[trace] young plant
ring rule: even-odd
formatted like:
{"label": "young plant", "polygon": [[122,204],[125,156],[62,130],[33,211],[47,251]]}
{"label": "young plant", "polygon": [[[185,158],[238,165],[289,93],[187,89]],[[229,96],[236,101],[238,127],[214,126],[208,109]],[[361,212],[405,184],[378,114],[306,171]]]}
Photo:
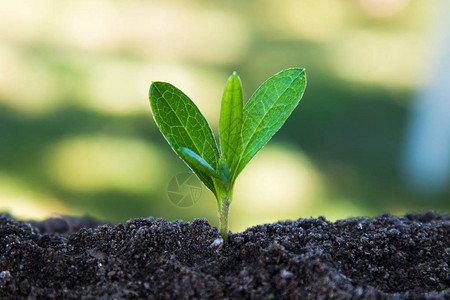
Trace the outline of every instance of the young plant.
{"label": "young plant", "polygon": [[220,232],[225,243],[227,242],[229,213],[234,184],[238,176],[247,164],[282,126],[302,98],[306,85],[306,77],[305,70],[300,68],[293,68],[279,72],[262,84],[244,106],[241,80],[235,71],[229,78],[222,97],[219,127],[219,150],[210,126],[195,104],[181,91],[169,83],[161,82],[153,82],[150,87],[149,98],[153,116],[162,134],[173,149],[215,196],[217,200]]}

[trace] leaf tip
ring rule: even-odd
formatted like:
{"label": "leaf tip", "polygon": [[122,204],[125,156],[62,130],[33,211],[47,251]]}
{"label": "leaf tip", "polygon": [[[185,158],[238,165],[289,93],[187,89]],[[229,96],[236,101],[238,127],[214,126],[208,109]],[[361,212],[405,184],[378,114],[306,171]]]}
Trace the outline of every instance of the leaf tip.
{"label": "leaf tip", "polygon": [[149,88],[149,94],[148,95],[150,99],[151,97],[151,95],[154,84],[154,82],[152,81]]}
{"label": "leaf tip", "polygon": [[159,81],[152,81],[149,90],[149,95],[150,99],[152,95],[153,94],[153,96],[156,96],[160,87],[161,87],[166,83]]}
{"label": "leaf tip", "polygon": [[154,81],[152,81],[150,85],[149,90],[151,93],[152,89],[154,89],[155,85],[156,82]]}
{"label": "leaf tip", "polygon": [[233,71],[232,75],[229,77],[229,80],[236,80],[236,79],[240,81],[240,78],[236,71]]}

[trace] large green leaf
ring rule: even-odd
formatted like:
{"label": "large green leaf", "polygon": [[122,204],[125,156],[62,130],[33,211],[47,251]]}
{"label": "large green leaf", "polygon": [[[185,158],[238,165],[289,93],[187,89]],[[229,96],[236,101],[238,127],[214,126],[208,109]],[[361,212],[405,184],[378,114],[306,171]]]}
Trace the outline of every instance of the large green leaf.
{"label": "large green leaf", "polygon": [[236,167],[239,159],[240,149],[243,106],[243,98],[242,85],[239,76],[234,72],[229,78],[226,85],[222,99],[220,116],[219,127],[221,152],[223,160],[227,163],[231,172],[234,173]]}
{"label": "large green leaf", "polygon": [[243,114],[242,135],[242,153],[234,179],[238,175],[247,164],[281,127],[287,119],[299,102],[304,92],[306,85],[306,75],[304,69],[296,68],[284,70],[278,73],[264,82],[252,96],[244,108]]}
{"label": "large green leaf", "polygon": [[211,129],[208,123],[195,104],[181,91],[172,85],[164,82],[153,82],[150,88],[149,94],[150,104],[154,118],[161,132],[173,149],[188,165],[204,183],[210,190],[216,193],[212,177],[207,174],[190,161],[186,160],[186,154],[181,151],[183,147],[190,149],[205,160],[210,166],[217,167],[219,160],[219,154],[215,140]]}

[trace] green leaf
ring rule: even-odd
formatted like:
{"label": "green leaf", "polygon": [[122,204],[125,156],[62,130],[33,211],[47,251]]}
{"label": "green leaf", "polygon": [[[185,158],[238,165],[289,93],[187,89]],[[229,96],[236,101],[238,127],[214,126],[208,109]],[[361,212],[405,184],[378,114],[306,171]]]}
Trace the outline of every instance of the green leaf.
{"label": "green leaf", "polygon": [[229,78],[223,94],[221,108],[219,125],[220,143],[222,158],[228,165],[232,173],[234,173],[240,154],[240,148],[243,107],[243,96],[241,80],[235,71]]}
{"label": "green leaf", "polygon": [[214,169],[214,168],[209,165],[204,159],[191,150],[185,147],[182,147],[179,152],[179,153],[183,154],[182,155],[183,160],[189,162],[189,165],[195,166],[197,169],[206,174],[217,179],[221,180],[221,178]]}
{"label": "green leaf", "polygon": [[242,136],[242,153],[234,179],[239,174],[248,163],[270,139],[281,127],[298,104],[304,92],[306,85],[306,75],[304,69],[296,68],[284,70],[278,73],[264,82],[252,96],[245,106],[243,113]]}
{"label": "green leaf", "polygon": [[219,160],[219,154],[215,140],[211,129],[208,123],[195,104],[181,91],[169,83],[161,82],[153,82],[150,88],[149,94],[150,104],[154,118],[161,132],[173,149],[188,165],[210,190],[216,193],[214,182],[210,175],[206,173],[191,161],[187,161],[185,153],[182,152],[182,147],[190,149],[200,156],[211,166],[217,167]]}

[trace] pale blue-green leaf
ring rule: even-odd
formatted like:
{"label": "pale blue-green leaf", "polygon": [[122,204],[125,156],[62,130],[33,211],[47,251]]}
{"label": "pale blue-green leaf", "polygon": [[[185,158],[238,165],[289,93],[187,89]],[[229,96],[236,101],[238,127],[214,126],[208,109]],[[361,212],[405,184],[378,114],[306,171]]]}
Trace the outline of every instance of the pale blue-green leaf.
{"label": "pale blue-green leaf", "polygon": [[182,158],[186,161],[189,162],[189,165],[193,166],[204,173],[209,175],[209,176],[220,180],[221,178],[217,173],[214,168],[209,165],[203,158],[198,155],[193,151],[185,147],[182,147],[179,152],[180,153],[182,154]]}

